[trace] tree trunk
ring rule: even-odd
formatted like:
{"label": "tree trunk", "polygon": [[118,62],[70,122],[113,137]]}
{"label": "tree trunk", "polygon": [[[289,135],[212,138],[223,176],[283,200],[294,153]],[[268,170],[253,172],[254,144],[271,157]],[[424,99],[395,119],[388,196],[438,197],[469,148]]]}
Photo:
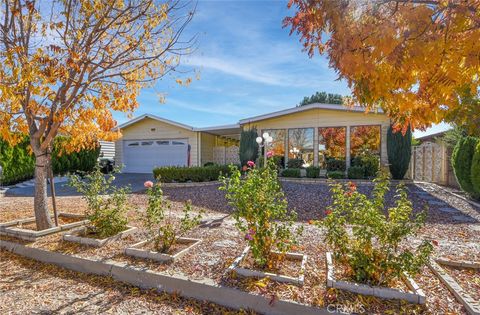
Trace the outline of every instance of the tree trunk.
{"label": "tree trunk", "polygon": [[42,230],[53,227],[53,225],[48,209],[47,182],[48,173],[47,172],[50,161],[50,157],[46,151],[34,150],[35,155],[36,159],[35,172],[35,186],[34,205],[34,209],[36,221],[37,230]]}

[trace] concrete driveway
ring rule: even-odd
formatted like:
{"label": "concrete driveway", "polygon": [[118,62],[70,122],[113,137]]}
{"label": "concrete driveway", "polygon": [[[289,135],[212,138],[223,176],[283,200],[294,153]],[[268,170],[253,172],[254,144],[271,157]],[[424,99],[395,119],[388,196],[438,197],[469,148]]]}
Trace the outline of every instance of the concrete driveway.
{"label": "concrete driveway", "polygon": [[[145,173],[121,173],[115,175],[115,179],[112,184],[118,187],[130,186],[131,192],[138,192],[143,190],[145,181],[154,179],[152,174]],[[67,182],[60,183],[55,183],[55,191],[57,196],[74,196],[79,195],[74,188],[68,186]],[[15,187],[7,190],[5,194],[7,196],[34,196],[34,187],[25,187],[19,188]],[[48,193],[50,197],[50,187],[48,187]]]}

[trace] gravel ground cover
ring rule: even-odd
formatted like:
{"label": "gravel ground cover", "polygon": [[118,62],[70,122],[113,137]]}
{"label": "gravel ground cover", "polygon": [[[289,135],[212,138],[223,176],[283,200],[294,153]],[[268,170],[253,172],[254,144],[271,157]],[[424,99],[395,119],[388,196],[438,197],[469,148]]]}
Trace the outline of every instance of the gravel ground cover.
{"label": "gravel ground cover", "polygon": [[[273,300],[280,298],[320,306],[335,304],[371,314],[400,313],[460,314],[464,312],[463,308],[433,274],[426,268],[415,279],[427,296],[427,306],[417,306],[397,301],[390,301],[326,289],[325,250],[322,231],[301,221],[321,218],[331,201],[326,184],[282,183],[291,207],[295,206],[299,213],[300,223],[306,227],[296,251],[309,255],[305,276],[305,285],[301,287],[265,280],[256,280],[240,278],[225,273],[227,268],[246,246],[243,236],[238,233],[231,218],[227,216],[218,228],[197,228],[185,236],[203,239],[202,245],[191,250],[180,260],[169,265],[163,265],[152,261],[130,258],[123,255],[123,248],[146,238],[141,231],[122,240],[97,249],[61,241],[60,234],[51,235],[29,245],[50,250],[67,253],[81,257],[98,258],[108,258],[172,274],[184,274],[193,279],[209,278],[223,285],[232,286],[257,294],[265,295]],[[422,236],[439,241],[435,255],[439,257],[453,257],[479,261],[480,255],[479,211],[463,200],[444,193],[439,187],[432,186],[408,185],[409,195],[417,212],[425,209],[425,205],[429,204],[426,227],[421,230],[419,237],[410,239],[404,246],[414,245],[420,242]],[[207,218],[218,218],[231,211],[224,200],[223,192],[217,190],[218,185],[205,187],[165,188],[165,193],[173,202],[172,216],[177,216],[182,209],[184,200],[191,199],[194,205],[194,211],[205,210]],[[32,198],[5,197],[0,199],[0,222],[31,216]],[[77,197],[63,197],[58,199],[59,211],[81,213],[86,204]],[[128,198],[136,210],[130,211],[131,225],[141,227],[137,219],[138,211],[142,211],[146,205],[146,196],[142,194],[133,194]],[[372,186],[362,186],[358,189],[363,192],[371,192]],[[395,192],[391,191],[387,197],[390,203]],[[445,208],[454,209],[445,212]],[[453,216],[462,216],[461,220]]]}

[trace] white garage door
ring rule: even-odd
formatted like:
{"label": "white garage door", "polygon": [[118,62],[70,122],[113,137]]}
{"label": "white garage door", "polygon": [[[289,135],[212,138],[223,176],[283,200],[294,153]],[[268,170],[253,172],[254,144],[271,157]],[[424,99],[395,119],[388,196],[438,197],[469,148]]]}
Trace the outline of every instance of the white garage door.
{"label": "white garage door", "polygon": [[123,163],[125,166],[123,172],[130,173],[151,173],[153,168],[161,166],[188,166],[188,139],[165,139],[163,140],[148,140],[124,141]]}

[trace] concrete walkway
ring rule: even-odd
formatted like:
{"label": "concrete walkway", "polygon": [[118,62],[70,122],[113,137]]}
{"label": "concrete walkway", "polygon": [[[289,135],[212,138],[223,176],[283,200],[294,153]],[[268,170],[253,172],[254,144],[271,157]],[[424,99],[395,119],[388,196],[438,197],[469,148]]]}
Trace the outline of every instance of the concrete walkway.
{"label": "concrete walkway", "polygon": [[[144,190],[144,182],[148,180],[153,180],[153,175],[148,173],[144,174],[136,173],[121,173],[115,175],[115,180],[112,184],[118,187],[130,186],[132,192],[138,192]],[[74,196],[79,195],[74,188],[70,187],[67,182],[55,183],[55,191],[57,196]],[[28,197],[34,195],[34,187],[15,187],[7,190],[5,194],[7,196],[24,196]],[[48,185],[48,193],[50,197],[50,188]]]}

